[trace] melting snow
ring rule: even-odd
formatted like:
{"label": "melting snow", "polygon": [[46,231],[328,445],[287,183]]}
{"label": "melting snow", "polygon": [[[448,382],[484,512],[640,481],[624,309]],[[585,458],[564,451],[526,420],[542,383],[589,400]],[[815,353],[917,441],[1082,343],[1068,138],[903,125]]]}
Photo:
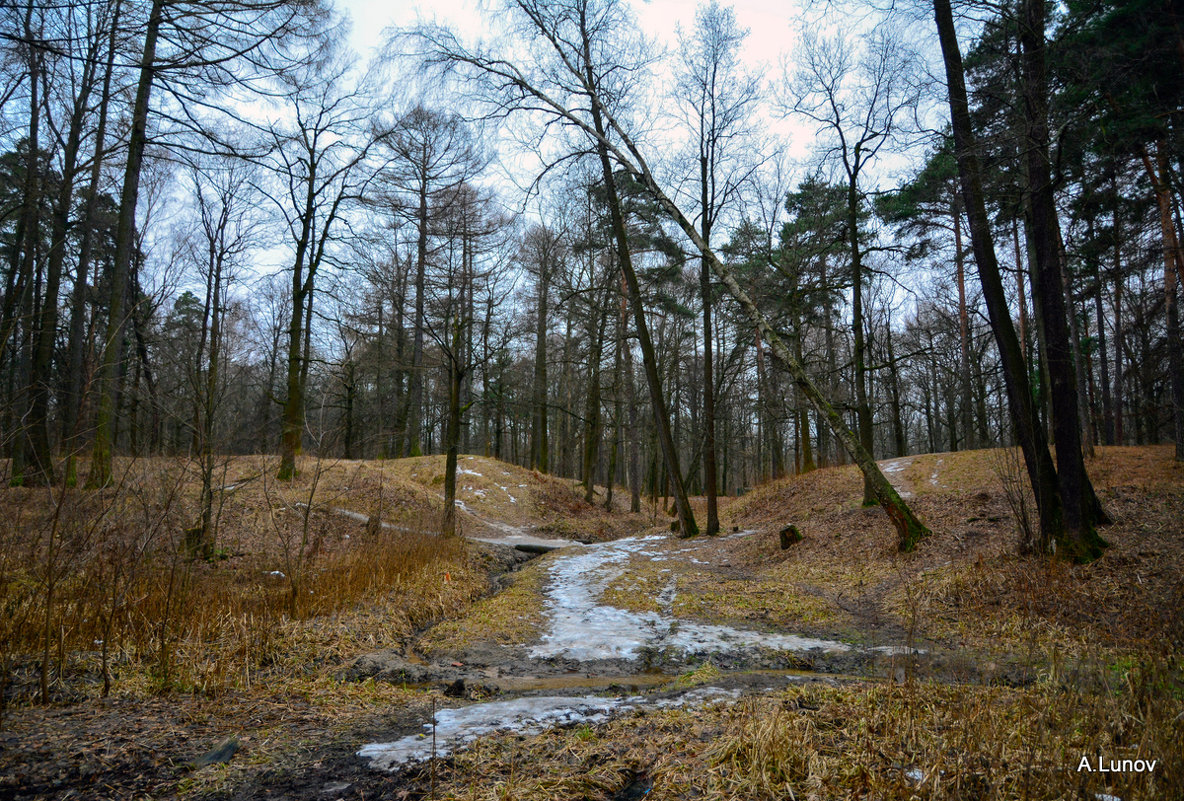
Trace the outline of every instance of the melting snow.
{"label": "melting snow", "polygon": [[[649,537],[625,539],[590,547],[579,553],[555,561],[551,568],[551,585],[547,592],[547,610],[551,618],[550,629],[530,651],[531,656],[541,658],[561,657],[585,661],[604,659],[636,659],[642,647],[669,648],[689,654],[725,651],[754,646],[786,651],[821,649],[829,651],[849,651],[851,646],[835,641],[743,630],[724,626],[694,623],[650,612],[634,612],[596,603],[607,584],[622,573],[632,555],[659,556],[647,548],[651,542],[664,539],[661,534]],[[672,602],[673,594],[663,592],[661,602]]]}
{"label": "melting snow", "polygon": [[458,468],[457,471],[458,474],[472,475],[474,476],[483,477],[483,475],[479,472],[471,470],[464,468]]}
{"label": "melting snow", "polygon": [[897,490],[899,495],[903,498],[908,498],[913,497],[913,492],[903,488],[896,483],[891,481],[891,477],[898,473],[902,472],[912,461],[912,457],[908,457],[889,461],[881,464],[881,471],[886,474],[890,481]]}
{"label": "melting snow", "polygon": [[674,698],[650,700],[640,696],[618,697],[581,696],[535,696],[477,704],[459,708],[438,710],[435,716],[435,746],[433,750],[432,723],[424,724],[424,733],[404,737],[394,742],[366,744],[357,752],[359,756],[370,760],[371,768],[393,770],[408,763],[424,761],[434,756],[444,756],[470,743],[478,737],[500,731],[511,731],[533,735],[555,726],[605,722],[613,715],[628,712],[641,707],[662,709],[735,699],[740,691],[708,687],[694,690]]}

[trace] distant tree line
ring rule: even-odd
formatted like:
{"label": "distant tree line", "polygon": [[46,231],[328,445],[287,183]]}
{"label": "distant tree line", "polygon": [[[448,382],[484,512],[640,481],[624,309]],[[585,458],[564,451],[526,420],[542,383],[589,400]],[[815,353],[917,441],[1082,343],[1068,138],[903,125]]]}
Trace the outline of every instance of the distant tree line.
{"label": "distant tree line", "polygon": [[[203,505],[193,547],[208,539],[217,461],[228,453],[278,452],[280,479],[293,476],[302,450],[351,460],[447,453],[446,509],[454,508],[458,452],[485,454],[582,481],[587,499],[612,504],[615,492],[673,499],[684,535],[699,530],[685,496],[708,495],[706,532],[719,530],[715,498],[786,474],[854,461],[865,471],[865,500],[889,508],[906,548],[922,533],[870,459],[1020,444],[1041,518],[1033,547],[1089,560],[1105,546],[1094,527],[1106,521],[1080,458],[1096,445],[1172,442],[1184,460],[1184,359],[1178,307],[1181,260],[1181,21],[1174,4],[1023,0],[967,6],[957,29],[948,0],[933,3],[936,37],[914,42],[911,20],[886,15],[839,37],[804,31],[783,76],[753,75],[739,57],[746,35],[727,6],[708,1],[665,59],[634,34],[627,6],[610,0],[506,3],[505,53],[468,47],[446,28],[394,32],[382,57],[361,68],[331,7],[275,0],[25,1],[0,8],[0,439],[8,484],[111,483],[113,454],[188,456],[203,473]],[[806,162],[789,165],[785,144],[764,130],[778,116],[811,131],[817,145]],[[505,164],[536,164],[524,191],[501,178]],[[425,70],[449,90],[390,91]],[[899,182],[885,177],[905,159],[914,166]],[[945,67],[944,87],[925,80]]]}

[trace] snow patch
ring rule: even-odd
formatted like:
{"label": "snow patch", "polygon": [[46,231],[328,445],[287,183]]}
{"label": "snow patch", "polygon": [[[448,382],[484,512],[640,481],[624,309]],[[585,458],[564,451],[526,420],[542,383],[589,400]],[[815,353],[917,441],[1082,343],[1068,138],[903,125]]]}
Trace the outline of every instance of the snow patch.
{"label": "snow patch", "polygon": [[[634,612],[597,603],[607,585],[623,572],[631,556],[642,555],[657,561],[664,556],[649,549],[650,543],[665,539],[661,534],[648,537],[624,539],[588,547],[579,553],[556,560],[551,567],[551,584],[547,591],[547,612],[550,618],[549,630],[531,650],[530,655],[536,658],[560,657],[584,661],[607,659],[637,659],[642,648],[669,649],[689,654],[729,651],[748,646],[796,652],[818,649],[834,652],[850,651],[850,646],[841,642],[790,635],[748,631],[720,625],[700,624],[650,612]],[[659,599],[660,604],[673,603],[673,588],[667,588]]]}
{"label": "snow patch", "polygon": [[479,737],[501,731],[516,732],[527,735],[539,734],[551,727],[601,723],[614,716],[642,708],[665,709],[735,700],[740,691],[708,687],[694,690],[673,698],[647,699],[641,696],[616,697],[584,696],[535,696],[477,704],[459,708],[438,710],[435,716],[435,743],[433,748],[433,723],[424,724],[424,733],[407,736],[393,742],[367,744],[357,752],[358,756],[370,760],[371,768],[392,771],[404,765],[446,755],[466,746]]}
{"label": "snow patch", "polygon": [[933,471],[930,477],[930,482],[934,487],[939,486],[938,481],[938,468],[944,463],[944,459],[939,458],[936,463]]}
{"label": "snow patch", "polygon": [[913,497],[913,493],[899,485],[899,483],[891,481],[892,477],[901,472],[913,461],[912,457],[906,457],[885,462],[880,465],[881,470],[894,486],[901,498],[909,498]]}

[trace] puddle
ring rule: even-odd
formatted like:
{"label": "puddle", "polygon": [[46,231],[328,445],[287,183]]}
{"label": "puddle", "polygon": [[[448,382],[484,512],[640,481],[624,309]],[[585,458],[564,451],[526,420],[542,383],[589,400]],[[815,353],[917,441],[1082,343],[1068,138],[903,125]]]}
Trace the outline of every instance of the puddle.
{"label": "puddle", "polygon": [[588,675],[581,673],[556,676],[501,677],[489,683],[506,692],[557,692],[567,690],[598,690],[636,693],[668,684],[678,679],[677,675],[661,672],[644,673],[624,675]]}
{"label": "puddle", "polygon": [[649,699],[639,696],[602,697],[598,696],[533,696],[475,704],[459,708],[438,710],[435,715],[434,733],[432,723],[425,724],[421,733],[404,737],[393,742],[367,744],[357,752],[357,756],[370,760],[371,768],[392,771],[405,765],[447,755],[484,735],[505,731],[529,735],[537,734],[556,726],[601,723],[614,716],[640,709],[665,709],[733,700],[739,697],[740,691],[706,686],[672,698]]}

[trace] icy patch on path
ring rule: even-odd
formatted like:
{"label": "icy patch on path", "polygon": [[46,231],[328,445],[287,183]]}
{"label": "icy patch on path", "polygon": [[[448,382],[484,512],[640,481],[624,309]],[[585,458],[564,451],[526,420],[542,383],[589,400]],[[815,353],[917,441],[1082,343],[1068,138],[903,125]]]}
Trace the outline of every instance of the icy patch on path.
{"label": "icy patch on path", "polygon": [[609,581],[621,574],[632,555],[664,558],[647,548],[652,543],[665,538],[661,534],[643,538],[633,538],[587,547],[579,553],[557,559],[551,567],[551,584],[547,591],[547,612],[551,620],[549,630],[530,651],[531,657],[542,658],[562,657],[582,661],[613,659],[637,659],[642,648],[671,649],[687,654],[733,651],[745,647],[757,647],[796,652],[818,649],[833,652],[848,652],[852,647],[841,642],[788,635],[741,630],[725,626],[695,623],[651,612],[634,612],[596,603]]}
{"label": "icy patch on path", "polygon": [[[913,457],[904,457],[880,463],[880,469],[892,484],[902,498],[909,498],[913,497],[913,493],[901,486],[901,479],[898,475],[913,461]],[[893,482],[893,478],[898,479]]]}
{"label": "icy patch on path", "polygon": [[480,736],[500,731],[510,731],[530,735],[538,734],[551,727],[587,723],[594,724],[604,722],[614,715],[628,712],[638,708],[664,709],[738,698],[739,691],[708,687],[691,691],[675,698],[652,700],[641,696],[619,697],[581,696],[533,696],[476,704],[459,708],[438,710],[435,716],[435,743],[433,747],[432,723],[424,724],[424,733],[405,737],[393,742],[366,744],[357,753],[359,757],[370,759],[372,768],[390,771],[407,764],[446,755],[467,745]]}
{"label": "icy patch on path", "polygon": [[944,462],[944,458],[939,458],[936,463],[933,471],[930,477],[931,484],[936,487],[939,486],[938,477],[938,471],[940,467]]}

